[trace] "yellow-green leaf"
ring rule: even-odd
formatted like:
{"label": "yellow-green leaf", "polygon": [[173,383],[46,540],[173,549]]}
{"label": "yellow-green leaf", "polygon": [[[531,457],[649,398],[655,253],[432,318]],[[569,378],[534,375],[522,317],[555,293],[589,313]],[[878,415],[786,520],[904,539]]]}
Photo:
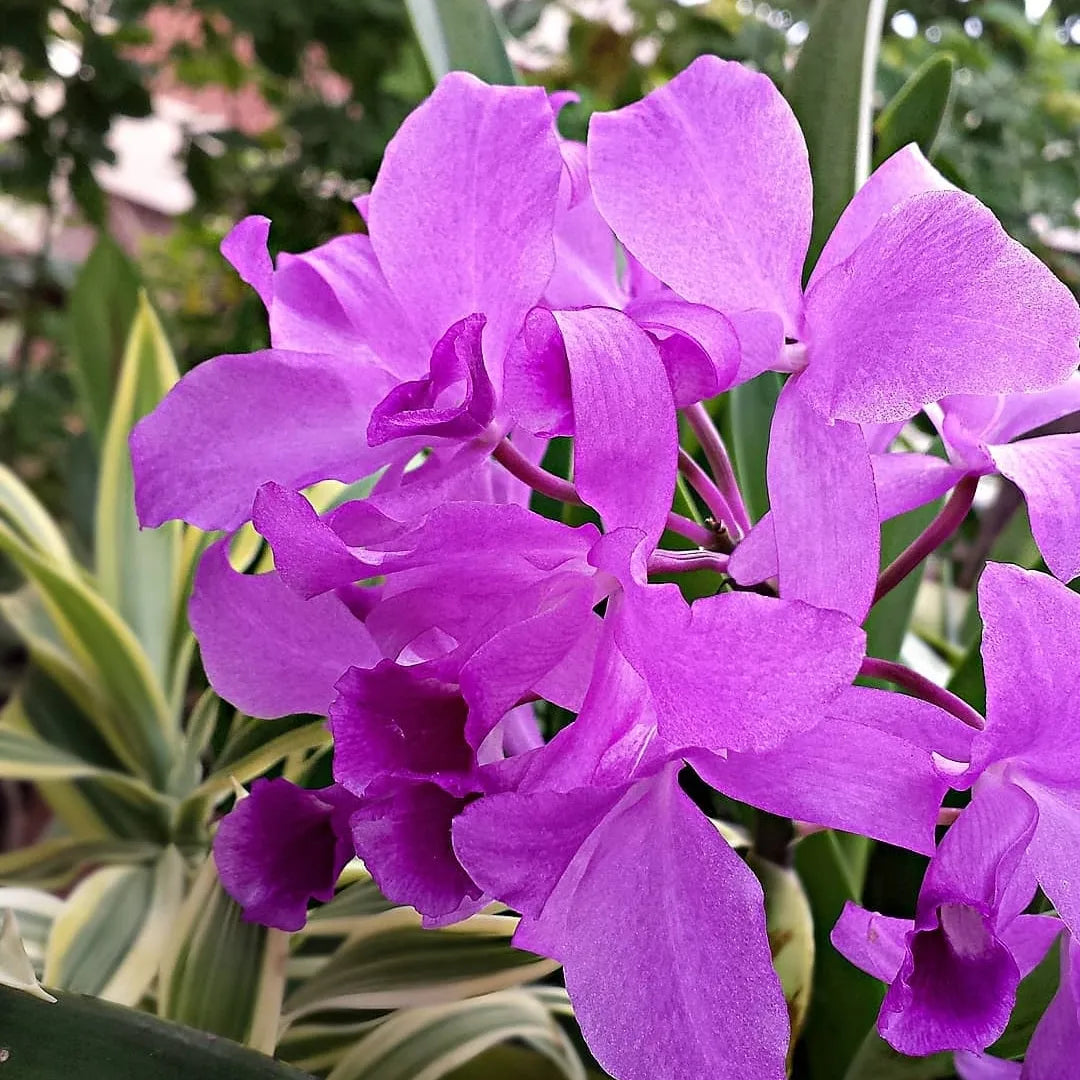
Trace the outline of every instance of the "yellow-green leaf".
{"label": "yellow-green leaf", "polygon": [[59,528],[35,496],[10,469],[0,463],[0,516],[7,520],[23,540],[44,556],[50,558],[66,569],[73,570],[76,564]]}
{"label": "yellow-green leaf", "polygon": [[98,584],[103,597],[126,621],[142,645],[159,682],[164,686],[170,674],[170,649],[175,610],[179,602],[181,555],[181,524],[173,521],[153,530],[140,530],[134,507],[134,487],[128,440],[132,427],[158,404],[179,377],[175,360],[158,319],[144,293],[140,294],[137,312],[128,337],[119,378],[102,449],[95,523],[95,561]]}
{"label": "yellow-green leaf", "polygon": [[241,909],[222,889],[212,855],[206,858],[174,927],[160,969],[158,1014],[272,1053],[276,1043],[285,979],[289,937],[282,932],[243,920]]}
{"label": "yellow-green leaf", "polygon": [[148,862],[160,855],[161,847],[147,842],[112,838],[94,839],[81,839],[64,837],[42,841],[37,844],[0,855],[0,883],[35,885],[44,889],[62,889],[76,879],[86,867],[103,864],[140,864]]}
{"label": "yellow-green leaf", "polygon": [[175,921],[184,894],[185,872],[183,860],[174,847],[165,848],[154,866],[114,867],[98,870],[82,881],[65,901],[64,909],[55,921],[46,953],[44,982],[62,988],[95,995],[117,1003],[133,1005],[139,1002],[157,975],[163,954],[172,937]]}

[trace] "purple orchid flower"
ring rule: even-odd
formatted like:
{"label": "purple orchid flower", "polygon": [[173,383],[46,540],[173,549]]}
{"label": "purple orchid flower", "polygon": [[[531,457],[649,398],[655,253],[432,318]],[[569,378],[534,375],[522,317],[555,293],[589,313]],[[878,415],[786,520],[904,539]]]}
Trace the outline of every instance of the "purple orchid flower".
{"label": "purple orchid flower", "polygon": [[852,200],[822,252],[804,292],[800,282],[810,234],[811,184],[806,148],[793,113],[768,78],[734,64],[704,56],[665,86],[618,112],[593,116],[589,135],[589,173],[598,208],[632,255],[683,299],[729,315],[751,312],[772,327],[773,352],[767,366],[795,372],[782,393],[774,417],[768,472],[782,594],[839,609],[861,621],[872,601],[877,575],[878,510],[869,455],[859,423],[900,421],[949,394],[1013,393],[1047,389],[1065,380],[1076,367],[1080,311],[1068,290],[1026,250],[1008,237],[990,212],[975,199],[951,188],[911,146],[881,166]]}
{"label": "purple orchid flower", "polygon": [[[849,908],[834,932],[834,944],[857,964],[891,984],[880,1019],[881,1034],[903,1053],[923,1054],[946,1049],[980,1052],[1000,1035],[1008,1019],[1017,983],[1023,972],[1028,930],[1038,925],[1018,918],[1039,884],[1072,934],[1080,919],[1074,869],[1080,849],[1080,809],[1075,790],[1077,740],[1068,721],[1072,707],[1080,597],[1049,576],[991,563],[979,583],[979,601],[984,624],[983,653],[987,690],[987,726],[972,738],[969,767],[942,763],[955,788],[972,788],[972,799],[946,835],[925,880],[913,925]],[[971,992],[956,994],[956,985],[971,987]]]}
{"label": "purple orchid flower", "polygon": [[343,236],[303,256],[282,256],[274,267],[265,248],[270,222],[256,217],[241,222],[227,239],[223,250],[264,299],[270,318],[272,348],[261,353],[217,358],[188,374],[131,436],[139,516],[145,526],[179,517],[205,529],[233,529],[248,518],[257,487],[270,480],[294,490],[325,478],[353,482],[395,461],[402,466],[431,439],[446,435],[475,442],[492,418],[501,391],[503,359],[527,312],[539,301],[554,265],[553,224],[562,166],[549,99],[540,88],[490,87],[471,76],[455,73],[444,78],[430,98],[411,114],[389,145],[366,207],[371,236]]}

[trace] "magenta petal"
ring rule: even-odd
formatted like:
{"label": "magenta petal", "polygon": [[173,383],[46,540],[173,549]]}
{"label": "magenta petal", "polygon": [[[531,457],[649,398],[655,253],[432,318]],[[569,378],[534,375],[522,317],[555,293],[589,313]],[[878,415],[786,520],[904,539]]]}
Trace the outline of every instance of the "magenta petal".
{"label": "magenta petal", "polygon": [[[1020,1080],[1023,1076],[1023,1065],[1019,1062],[997,1058],[989,1055],[959,1052],[954,1055],[954,1063],[958,1077],[962,1080]],[[1045,1080],[1052,1080],[1048,1075]]]}
{"label": "magenta petal", "polygon": [[780,596],[842,611],[861,623],[872,603],[879,566],[879,512],[873,473],[863,434],[857,425],[839,421],[829,424],[809,406],[803,396],[805,372],[789,381],[781,392],[773,418],[767,466],[768,484],[778,553]]}
{"label": "magenta petal", "polygon": [[389,459],[388,451],[368,449],[363,438],[371,411],[390,386],[390,376],[367,356],[337,357],[270,350],[254,353],[222,356],[196,367],[179,382],[151,414],[139,422],[129,438],[136,484],[136,504],[141,524],[151,528],[176,517],[205,529],[234,529],[249,518],[255,491],[270,480],[295,489],[327,478],[353,482],[371,474]]}
{"label": "magenta petal", "polygon": [[689,608],[674,586],[649,586],[627,599],[618,630],[619,644],[627,658],[644,677],[656,708],[660,735],[673,745],[711,750],[764,750],[777,746],[792,734],[812,728],[821,720],[827,705],[852,681],[864,654],[865,636],[845,615],[799,603],[744,593],[730,593],[699,599]]}
{"label": "magenta petal", "polygon": [[284,585],[276,574],[246,575],[235,572],[229,564],[226,541],[220,541],[208,549],[197,568],[189,609],[190,622],[199,642],[203,664],[212,686],[221,696],[252,716],[270,718],[296,713],[325,714],[334,696],[334,684],[349,666],[375,664],[381,657],[368,631],[332,593],[304,601]]}
{"label": "magenta petal", "polygon": [[967,474],[968,470],[932,455],[906,452],[873,454],[871,458],[880,518],[884,521],[931,502],[943,495]]}
{"label": "magenta petal", "polygon": [[467,708],[458,688],[430,677],[421,666],[403,667],[386,660],[369,669],[352,667],[337,680],[337,696],[330,709],[330,727],[335,741],[334,780],[357,795],[363,795],[376,780],[430,781],[459,796],[475,788],[474,754],[463,737]]}
{"label": "magenta petal", "polygon": [[1080,685],[1080,668],[1075,661],[1080,652],[1080,597],[1050,576],[992,562],[984,571],[979,584],[979,605],[984,625],[982,646],[987,688],[987,728],[973,742],[973,768],[979,770],[1000,759],[1020,758],[1042,778],[1073,784],[1080,768],[1080,729],[1064,719],[1072,716]]}
{"label": "magenta petal", "polygon": [[730,319],[739,340],[740,352],[739,365],[734,382],[740,385],[766,371],[775,369],[780,360],[785,338],[783,321],[775,312],[757,310],[731,313]]}
{"label": "magenta petal", "polygon": [[1064,928],[1062,921],[1054,916],[1033,914],[1018,916],[1001,930],[1000,935],[1016,961],[1022,978],[1031,973],[1046,956],[1056,940],[1062,935]]}
{"label": "magenta petal", "polygon": [[258,489],[253,508],[253,526],[269,543],[273,552],[275,571],[282,582],[306,599],[371,576],[375,572],[350,552],[338,534],[319,516],[305,496],[269,482]]}
{"label": "magenta petal", "polygon": [[1026,783],[1026,789],[1038,806],[1038,823],[1028,854],[1029,863],[1041,887],[1074,937],[1080,932],[1080,884],[1077,880],[1076,871],[1080,857],[1080,803],[1073,783],[1063,789],[1044,784]]}
{"label": "magenta petal", "polygon": [[478,747],[508,711],[530,692],[537,690],[547,676],[562,663],[581,640],[590,641],[587,626],[593,619],[593,589],[589,580],[567,575],[565,580],[551,588],[547,584],[535,603],[536,614],[528,614],[534,603],[530,597],[523,606],[526,617],[495,634],[474,653],[461,670],[460,679],[461,690],[469,706],[469,717],[466,732],[470,745]]}
{"label": "magenta petal", "polygon": [[674,492],[677,468],[678,435],[675,408],[666,371],[656,347],[645,332],[622,312],[596,308],[555,313],[567,353],[574,410],[574,480],[580,496],[595,508],[609,531],[626,525],[638,528],[654,541],[661,535]]}
{"label": "magenta petal", "polygon": [[425,917],[441,922],[464,906],[463,918],[476,908],[468,902],[480,900],[482,892],[459,863],[451,845],[451,831],[455,816],[463,810],[464,802],[431,783],[391,787],[385,794],[365,798],[349,821],[356,851],[384,895],[394,903],[411,905]]}
{"label": "magenta petal", "polygon": [[884,217],[848,259],[817,279],[805,298],[805,333],[810,363],[800,383],[809,402],[825,416],[854,421],[887,421],[909,418],[923,405],[953,394],[990,394],[1044,390],[1064,381],[1076,366],[1080,311],[1068,288],[1023,247],[1006,234],[991,212],[970,196],[954,191],[935,191],[912,197]]}
{"label": "magenta petal", "polygon": [[369,230],[379,263],[394,294],[431,346],[456,322],[477,311],[488,317],[483,348],[495,381],[505,351],[529,309],[539,301],[554,264],[552,233],[562,162],[547,94],[541,88],[489,87],[470,75],[454,72],[442,79],[433,94],[407,118],[387,147],[369,202]]}
{"label": "magenta petal", "polygon": [[538,308],[528,313],[521,333],[512,344],[506,363],[504,379],[504,404],[514,420],[528,431],[546,438],[572,435],[574,431],[573,408],[569,370],[564,342],[558,324],[550,311]]}
{"label": "magenta petal", "polygon": [[1073,938],[1063,941],[1062,952],[1061,977],[1058,991],[1038,1024],[1027,1049],[1022,1076],[1026,1080],[1060,1080],[1075,1073],[1080,1047],[1080,949]]}
{"label": "magenta petal", "polygon": [[852,964],[882,982],[891,983],[896,977],[905,956],[908,936],[913,928],[912,920],[884,916],[848,901],[830,934],[830,942]]}
{"label": "magenta petal", "polygon": [[[849,831],[927,854],[933,854],[936,817],[947,786],[934,767],[930,752],[904,737],[909,713],[915,714],[913,726],[920,735],[925,703],[890,692],[852,687],[823,709],[822,721],[808,731],[796,733],[773,750],[759,753],[730,753],[724,758],[696,754],[691,761],[706,782],[729,796],[775,814]],[[860,722],[863,713],[873,713],[874,725]],[[867,761],[875,762],[872,771],[864,768]]]}
{"label": "magenta petal", "polygon": [[224,890],[244,909],[244,919],[292,932],[304,927],[309,900],[313,898],[325,902],[331,900],[339,874],[353,853],[346,821],[356,800],[336,787],[310,792],[284,779],[256,779],[247,798],[238,800],[232,811],[220,822],[212,850]]}
{"label": "magenta petal", "polygon": [[701,305],[690,304],[674,299],[651,299],[632,302],[625,311],[656,340],[670,383],[676,406],[680,408],[715,396],[732,385],[740,368],[740,341],[731,322],[725,315]]}
{"label": "magenta petal", "polygon": [[916,144],[912,143],[898,151],[878,167],[858,191],[839,219],[817,261],[809,283],[810,287],[830,270],[848,258],[869,235],[882,217],[910,197],[929,191],[951,189],[952,185],[929,163]]}
{"label": "magenta petal", "polygon": [[274,299],[270,312],[271,341],[274,347],[348,355],[361,346],[371,350],[386,369],[399,378],[413,378],[424,372],[431,345],[413,325],[384,278],[368,236],[352,232],[299,255],[280,254],[273,281]]}
{"label": "magenta petal", "polygon": [[617,235],[643,265],[687,300],[725,311],[764,309],[782,314],[788,331],[795,333],[800,306],[801,276],[811,225],[811,181],[805,144],[793,113],[770,79],[741,65],[705,56],[639,102],[612,113],[593,114],[589,135],[589,166],[597,205]]}
{"label": "magenta petal", "polygon": [[1000,472],[1018,486],[1025,496],[1033,535],[1051,572],[1062,581],[1067,582],[1080,575],[1080,434],[1062,434],[1034,438],[1007,445],[991,446],[988,451]]}
{"label": "magenta petal", "polygon": [[480,341],[487,319],[481,314],[473,314],[451,326],[437,343],[432,354],[429,374],[418,380],[397,384],[373,410],[368,430],[368,443],[373,446],[410,435],[470,439],[481,435],[494,417],[496,403],[494,389],[484,364]]}
{"label": "magenta petal", "polygon": [[243,281],[255,289],[269,311],[273,298],[273,280],[274,267],[267,247],[271,223],[269,218],[259,215],[250,215],[238,222],[223,239],[220,249],[223,256],[236,270]]}
{"label": "magenta petal", "polygon": [[551,953],[563,961],[567,988],[588,1045],[606,1071],[625,1080],[650,1080],[670,1074],[731,1080],[783,1080],[789,1027],[783,994],[771,964],[760,886],[748,868],[679,788],[676,767],[631,787],[588,837],[549,898],[540,921],[553,920]]}

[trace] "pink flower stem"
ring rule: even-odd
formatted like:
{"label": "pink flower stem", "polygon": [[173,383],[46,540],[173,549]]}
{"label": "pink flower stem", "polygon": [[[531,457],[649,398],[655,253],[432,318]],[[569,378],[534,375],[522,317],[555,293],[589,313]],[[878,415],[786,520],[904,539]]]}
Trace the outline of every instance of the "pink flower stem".
{"label": "pink flower stem", "polygon": [[876,658],[866,657],[863,661],[858,674],[864,677],[878,679],[893,683],[913,695],[939,707],[975,730],[982,730],[985,723],[981,715],[960,698],[904,665]]}
{"label": "pink flower stem", "polygon": [[726,573],[728,565],[728,556],[717,552],[703,551],[672,551],[657,549],[648,559],[648,570],[652,573],[679,573],[700,570],[708,570],[720,573]]}
{"label": "pink flower stem", "polygon": [[897,586],[929,555],[953,535],[963,523],[972,505],[979,477],[967,476],[960,480],[942,509],[926,528],[879,576],[874,598],[875,603]]}
{"label": "pink flower stem", "polygon": [[[573,484],[531,463],[509,440],[503,439],[495,448],[492,456],[513,475],[533,490],[556,500],[573,505],[586,505]],[[675,512],[669,512],[666,521],[666,528],[703,547],[712,547],[718,539],[715,532]]]}
{"label": "pink flower stem", "polygon": [[716,485],[730,507],[733,515],[735,528],[741,537],[749,533],[751,526],[749,515],[726,447],[706,408],[699,402],[685,408],[683,412],[700,445],[712,471]]}
{"label": "pink flower stem", "polygon": [[714,519],[726,527],[735,535],[739,534],[733,511],[727,500],[707,474],[688,452],[680,447],[678,469],[705,503]]}

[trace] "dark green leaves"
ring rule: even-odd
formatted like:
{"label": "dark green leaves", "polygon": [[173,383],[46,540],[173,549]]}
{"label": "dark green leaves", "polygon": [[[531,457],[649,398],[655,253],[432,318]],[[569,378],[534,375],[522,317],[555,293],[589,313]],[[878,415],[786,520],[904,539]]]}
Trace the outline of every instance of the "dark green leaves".
{"label": "dark green leaves", "polygon": [[880,114],[875,124],[876,143],[874,154],[875,165],[879,164],[907,144],[915,142],[927,157],[931,156],[950,102],[955,62],[951,54],[939,53],[930,57],[910,76],[901,89]]}
{"label": "dark green leaves", "polygon": [[406,0],[406,5],[433,78],[437,80],[451,70],[464,70],[494,84],[512,84],[518,81],[516,73],[507,55],[498,18],[486,0]]}

